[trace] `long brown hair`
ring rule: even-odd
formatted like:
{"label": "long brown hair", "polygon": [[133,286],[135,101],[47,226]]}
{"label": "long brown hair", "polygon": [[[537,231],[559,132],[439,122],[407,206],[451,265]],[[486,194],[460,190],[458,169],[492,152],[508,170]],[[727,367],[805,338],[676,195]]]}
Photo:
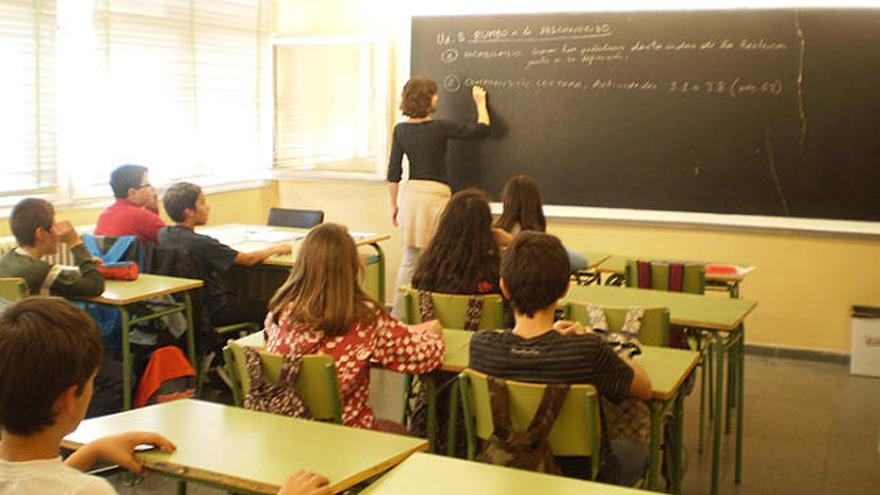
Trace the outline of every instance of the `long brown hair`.
{"label": "long brown hair", "polygon": [[283,318],[289,322],[305,324],[324,333],[328,338],[345,334],[354,322],[365,322],[370,325],[375,319],[378,304],[363,291],[359,283],[361,266],[355,243],[344,226],[332,223],[322,223],[308,233],[298,251],[296,261],[287,280],[276,292],[270,301],[269,308],[276,322]]}
{"label": "long brown hair", "polygon": [[477,292],[478,284],[485,281],[497,286],[499,276],[500,262],[499,248],[492,234],[491,225],[492,220],[487,195],[478,189],[467,189],[454,194],[442,214],[436,233],[419,257],[412,282],[414,288],[436,292],[463,294],[472,294]]}
{"label": "long brown hair", "polygon": [[546,221],[543,211],[541,193],[536,183],[531,177],[524,175],[516,175],[506,183],[503,193],[503,213],[494,225],[510,233],[517,223],[522,231],[546,231]]}

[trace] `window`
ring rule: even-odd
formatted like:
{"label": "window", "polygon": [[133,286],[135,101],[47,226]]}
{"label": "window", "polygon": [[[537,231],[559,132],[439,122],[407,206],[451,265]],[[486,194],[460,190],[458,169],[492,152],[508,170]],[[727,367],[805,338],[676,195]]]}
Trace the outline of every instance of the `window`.
{"label": "window", "polygon": [[[188,177],[233,182],[271,168],[271,76],[269,35],[272,15],[268,0],[58,0],[57,21],[54,0],[3,0],[0,4],[0,58],[4,65],[4,75],[0,80],[0,154],[4,170],[0,195],[30,194],[42,188],[57,201],[110,194],[107,182],[111,169],[125,162],[149,166],[152,183],[161,184]],[[62,130],[55,139],[55,127]]]}
{"label": "window", "polygon": [[357,175],[375,177],[384,171],[387,147],[389,68],[387,43],[372,38],[328,37],[324,38],[289,38],[276,40],[274,48],[275,100],[274,164],[276,168],[330,175]]}
{"label": "window", "polygon": [[36,191],[56,185],[55,107],[54,70],[56,46],[56,3],[49,0],[4,0],[0,5],[0,65],[2,72],[0,79],[0,164],[3,170],[3,178],[0,182],[0,196],[17,191]]}

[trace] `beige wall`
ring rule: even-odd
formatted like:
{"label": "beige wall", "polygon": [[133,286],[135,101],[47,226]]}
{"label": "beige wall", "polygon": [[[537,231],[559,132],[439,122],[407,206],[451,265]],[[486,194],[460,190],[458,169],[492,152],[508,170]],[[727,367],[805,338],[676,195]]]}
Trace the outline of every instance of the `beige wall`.
{"label": "beige wall", "polygon": [[[210,194],[207,195],[207,201],[211,211],[209,223],[215,224],[235,222],[244,223],[266,223],[268,208],[278,202],[275,183],[269,186],[245,190]],[[101,209],[80,209],[59,208],[56,214],[57,218],[71,221],[75,225],[93,225],[96,221]],[[0,224],[0,237],[11,235],[7,218],[3,218]],[[162,211],[162,218],[167,222],[171,221]]]}

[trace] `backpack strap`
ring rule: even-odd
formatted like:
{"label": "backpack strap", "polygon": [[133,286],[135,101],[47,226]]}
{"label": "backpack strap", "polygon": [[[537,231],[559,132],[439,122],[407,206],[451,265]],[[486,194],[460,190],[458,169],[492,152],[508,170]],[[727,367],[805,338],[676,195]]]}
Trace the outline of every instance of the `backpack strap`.
{"label": "backpack strap", "polygon": [[466,318],[464,325],[464,329],[474,331],[478,330],[484,304],[484,300],[482,296],[472,295],[468,298]]}
{"label": "backpack strap", "polygon": [[250,387],[251,391],[264,385],[264,381],[262,365],[258,351],[249,346],[244,346],[245,360],[247,373],[250,380]]}
{"label": "backpack strap", "polygon": [[490,405],[494,428],[493,435],[501,439],[507,439],[512,429],[509,411],[509,397],[505,381],[496,377],[488,376],[487,381],[490,399]]}
{"label": "backpack strap", "polygon": [[423,290],[417,290],[417,294],[419,302],[419,313],[421,321],[424,322],[436,319],[433,299],[430,292]]}
{"label": "backpack strap", "polygon": [[675,292],[683,292],[684,268],[684,263],[673,262],[669,264],[669,270],[668,291]]}
{"label": "backpack strap", "polygon": [[286,383],[290,388],[295,388],[296,380],[301,369],[302,361],[302,357],[286,354],[283,359],[282,366],[279,375],[279,383]]}
{"label": "backpack strap", "polygon": [[84,234],[80,236],[83,243],[91,255],[103,258],[103,254],[95,236],[90,234]]}
{"label": "backpack strap", "polygon": [[546,440],[550,432],[567,396],[570,386],[567,384],[547,384],[543,393],[541,401],[526,431],[535,441],[542,440]]}
{"label": "backpack strap", "polygon": [[609,329],[606,312],[604,308],[596,304],[590,303],[587,306],[587,310],[590,321],[590,326],[595,330],[601,332],[607,332]]}
{"label": "backpack strap", "polygon": [[63,267],[59,265],[52,265],[49,271],[44,279],[39,291],[39,296],[49,296],[51,287],[61,273],[63,269]]}
{"label": "backpack strap", "polygon": [[123,260],[132,244],[136,238],[136,236],[126,235],[124,236],[119,236],[111,247],[109,247],[101,257],[106,262],[117,262]]}

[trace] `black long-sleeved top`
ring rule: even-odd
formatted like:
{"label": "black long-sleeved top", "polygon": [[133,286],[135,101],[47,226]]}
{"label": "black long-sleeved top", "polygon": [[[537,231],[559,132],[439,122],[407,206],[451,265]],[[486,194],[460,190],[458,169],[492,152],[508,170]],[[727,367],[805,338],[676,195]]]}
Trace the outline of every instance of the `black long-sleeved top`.
{"label": "black long-sleeved top", "polygon": [[477,139],[488,135],[489,126],[481,123],[459,124],[443,120],[431,120],[418,123],[399,123],[394,127],[391,153],[388,167],[387,178],[388,182],[400,182],[402,173],[402,158],[405,153],[410,162],[409,179],[431,180],[448,184],[445,162],[447,141],[451,139]]}

